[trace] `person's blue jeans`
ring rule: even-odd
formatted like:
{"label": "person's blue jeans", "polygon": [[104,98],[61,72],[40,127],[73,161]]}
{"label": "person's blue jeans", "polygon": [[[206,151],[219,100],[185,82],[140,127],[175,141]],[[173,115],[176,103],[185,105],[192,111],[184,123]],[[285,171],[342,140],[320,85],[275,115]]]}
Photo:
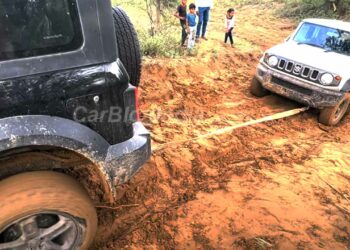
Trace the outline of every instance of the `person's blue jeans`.
{"label": "person's blue jeans", "polygon": [[[205,37],[206,33],[207,25],[209,20],[210,14],[210,7],[199,7],[198,9],[199,15],[199,19],[197,27],[196,37],[199,38],[200,36]],[[201,33],[202,31],[202,35]]]}

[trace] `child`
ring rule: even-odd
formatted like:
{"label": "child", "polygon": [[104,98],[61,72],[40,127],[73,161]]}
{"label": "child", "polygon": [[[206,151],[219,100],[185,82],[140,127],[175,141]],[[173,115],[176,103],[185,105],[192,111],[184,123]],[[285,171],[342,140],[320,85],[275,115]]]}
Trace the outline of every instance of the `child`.
{"label": "child", "polygon": [[190,13],[187,14],[187,25],[189,34],[188,43],[188,49],[190,49],[194,48],[195,44],[196,32],[196,18],[197,16],[195,12],[196,12],[196,5],[192,3],[189,5],[189,9]]}
{"label": "child", "polygon": [[181,46],[184,46],[187,36],[187,30],[186,32],[187,26],[186,27],[187,20],[186,22],[187,16],[187,0],[182,0],[180,5],[177,8],[177,10],[174,15],[176,17],[180,20],[180,24],[182,29],[181,42]]}
{"label": "child", "polygon": [[234,47],[234,42],[232,32],[234,28],[235,24],[235,11],[233,8],[229,8],[231,9],[228,9],[225,19],[225,45],[227,42],[228,38],[230,39],[231,47]]}

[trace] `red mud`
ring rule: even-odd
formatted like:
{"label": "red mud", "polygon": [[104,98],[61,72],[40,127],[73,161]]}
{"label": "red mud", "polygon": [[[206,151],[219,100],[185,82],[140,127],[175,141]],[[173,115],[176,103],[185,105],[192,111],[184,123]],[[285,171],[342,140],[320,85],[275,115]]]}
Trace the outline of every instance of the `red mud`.
{"label": "red mud", "polygon": [[[169,148],[155,152],[147,165],[129,184],[120,188],[118,205],[132,205],[112,211],[101,211],[105,219],[112,223],[101,227],[96,248],[103,249],[274,249],[350,249],[349,221],[350,139],[348,135],[350,124],[349,116],[337,128],[325,128],[318,124],[316,112],[310,111],[297,116],[236,130],[232,133]],[[252,119],[299,107],[296,103],[273,95],[260,99],[254,98],[249,92],[249,83],[263,50],[287,37],[295,26],[292,22],[275,19],[271,11],[255,5],[239,10],[236,48],[225,47],[222,41],[222,9],[214,9],[208,42],[201,42],[198,56],[179,59],[146,59],[144,65],[141,106],[143,120],[152,133],[154,147],[175,140],[186,139]]]}

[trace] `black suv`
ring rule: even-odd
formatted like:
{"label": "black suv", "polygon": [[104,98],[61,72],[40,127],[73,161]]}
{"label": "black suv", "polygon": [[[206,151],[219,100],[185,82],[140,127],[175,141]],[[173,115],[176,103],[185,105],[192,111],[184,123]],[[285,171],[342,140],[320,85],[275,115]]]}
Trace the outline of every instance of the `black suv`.
{"label": "black suv", "polygon": [[97,218],[95,204],[113,203],[115,199],[115,187],[128,181],[140,168],[150,156],[150,137],[148,132],[139,121],[137,106],[137,88],[140,80],[141,60],[139,45],[135,31],[129,19],[121,9],[112,7],[110,0],[0,0],[0,219],[0,249],[87,249],[92,243],[97,227]]}

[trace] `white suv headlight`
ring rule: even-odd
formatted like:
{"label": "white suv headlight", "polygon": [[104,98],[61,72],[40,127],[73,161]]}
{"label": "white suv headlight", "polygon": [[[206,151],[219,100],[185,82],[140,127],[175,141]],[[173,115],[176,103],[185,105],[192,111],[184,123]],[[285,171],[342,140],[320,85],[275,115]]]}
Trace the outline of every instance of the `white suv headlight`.
{"label": "white suv headlight", "polygon": [[276,67],[278,64],[278,58],[275,56],[270,56],[267,61],[268,65],[272,67]]}
{"label": "white suv headlight", "polygon": [[320,79],[321,84],[326,85],[331,85],[334,81],[334,76],[332,74],[326,73],[322,75]]}

